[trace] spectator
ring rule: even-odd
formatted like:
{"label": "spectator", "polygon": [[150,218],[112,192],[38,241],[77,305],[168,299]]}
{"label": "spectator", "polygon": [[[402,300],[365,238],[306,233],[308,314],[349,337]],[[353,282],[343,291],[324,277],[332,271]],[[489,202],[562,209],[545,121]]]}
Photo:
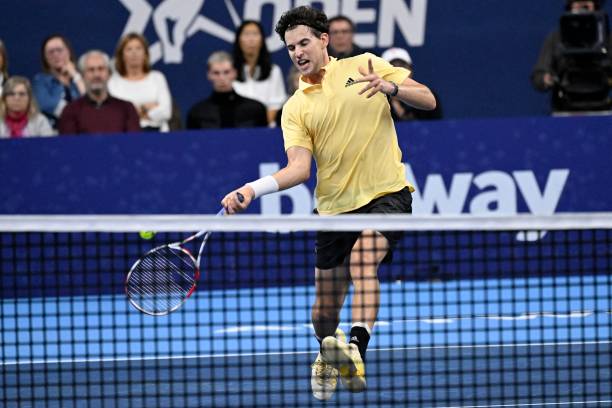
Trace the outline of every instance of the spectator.
{"label": "spectator", "polygon": [[43,41],[41,49],[41,56],[43,72],[36,75],[33,80],[33,91],[41,110],[49,119],[54,127],[65,106],[85,93],[85,87],[82,78],[75,66],[75,59],[73,50],[67,39],[60,35],[55,34],[48,37]]}
{"label": "spectator", "polygon": [[212,53],[207,62],[207,77],[213,88],[213,93],[206,99],[199,102],[190,109],[187,122],[189,129],[249,127],[267,126],[267,118],[266,107],[258,101],[238,95],[233,89],[232,82],[236,79],[237,73],[233,65],[232,57],[227,52],[220,51]]}
{"label": "spectator", "polygon": [[70,103],[64,110],[60,118],[58,127],[61,134],[106,133],[115,133],[135,131],[140,130],[138,113],[130,102],[117,99],[109,95],[107,86],[111,73],[110,59],[106,53],[98,50],[93,50],[84,54],[79,60],[78,65],[83,77],[86,87],[86,95]]}
{"label": "spectator", "polygon": [[354,43],[354,31],[355,27],[353,22],[350,18],[340,15],[329,19],[329,39],[328,52],[330,56],[340,59],[352,57],[366,52]]}
{"label": "spectator", "polygon": [[126,35],[120,40],[115,53],[115,65],[116,71],[109,80],[108,87],[110,94],[114,97],[132,102],[136,108],[140,118],[140,125],[143,130],[169,132],[168,122],[171,118],[172,108],[171,96],[165,76],[159,71],[151,70],[149,53],[147,40],[141,34],[131,33]]}
{"label": "spectator", "polygon": [[[301,75],[297,68],[293,65],[292,65],[287,75],[286,80],[286,84],[289,97],[291,97],[299,88],[299,83]],[[275,120],[277,128],[281,126],[282,116],[282,108],[277,112]]]}
{"label": "spectator", "polygon": [[[553,111],[606,110],[610,108],[609,91],[609,79],[611,75],[612,57],[612,37],[609,33],[607,15],[603,13],[595,14],[601,11],[601,4],[603,0],[567,0],[565,9],[567,14],[562,17],[559,29],[553,31],[548,35],[543,44],[536,63],[531,74],[531,82],[536,90],[544,92],[551,91],[551,106]],[[602,32],[601,43],[593,46],[584,40],[593,33],[587,33],[586,27],[580,25],[578,20],[572,17],[581,18],[590,16],[594,18],[588,22],[589,27],[599,32],[592,37],[598,37]],[[564,20],[571,23],[567,27],[572,28],[564,34],[562,29]],[[577,33],[579,38],[573,38]],[[577,50],[580,46],[585,48]]]}
{"label": "spectator", "polygon": [[168,122],[169,127],[169,131],[173,132],[174,131],[183,130],[182,118],[181,120],[182,115],[181,110],[179,106],[174,98],[172,98],[171,103],[171,117]]}
{"label": "spectator", "polygon": [[287,87],[288,93],[289,96],[293,95],[293,93],[299,89],[299,83],[301,75],[298,69],[293,65],[292,65],[287,75],[286,80]]}
{"label": "spectator", "polygon": [[237,79],[234,83],[234,90],[240,95],[260,101],[267,107],[267,113],[268,123],[273,127],[275,123],[275,115],[287,98],[281,69],[271,62],[271,57],[266,45],[263,29],[260,23],[252,20],[245,20],[237,30],[233,48],[233,54],[234,66],[237,72]]}
{"label": "spectator", "polygon": [[4,83],[2,95],[0,102],[0,138],[15,138],[39,136],[53,136],[54,133],[49,122],[45,116],[41,114],[34,99],[31,85],[28,79],[20,76],[13,76]]}
{"label": "spectator", "polygon": [[0,97],[2,94],[2,87],[5,82],[9,77],[8,72],[8,61],[7,52],[4,44],[2,40],[0,40]]}
{"label": "spectator", "polygon": [[[418,120],[427,120],[442,119],[443,115],[440,99],[436,93],[430,88],[436,100],[436,107],[432,110],[421,110],[413,107],[403,102],[398,97],[390,97],[390,101],[391,111],[393,119],[397,121]],[[411,72],[411,78],[414,74],[414,67],[412,59],[407,50],[395,47],[387,49],[382,55],[382,58],[389,62],[392,66],[405,68]]]}

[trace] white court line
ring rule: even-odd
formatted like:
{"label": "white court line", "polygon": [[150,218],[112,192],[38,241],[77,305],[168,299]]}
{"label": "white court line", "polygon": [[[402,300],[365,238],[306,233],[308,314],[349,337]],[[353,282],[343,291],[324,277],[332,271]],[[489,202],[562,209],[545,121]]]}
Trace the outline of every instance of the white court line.
{"label": "white court line", "polygon": [[[172,360],[210,358],[254,357],[265,356],[277,356],[313,354],[317,350],[308,350],[306,351],[268,352],[244,353],[204,354],[183,355],[175,356],[168,355],[166,356],[150,356],[128,357],[81,359],[61,359],[31,360],[4,362],[0,362],[0,366],[34,365],[37,364],[62,364],[85,363],[115,362],[150,361],[159,360],[163,361]],[[500,344],[466,345],[417,346],[411,347],[381,348],[373,348],[368,351],[395,351],[418,350],[453,349],[473,349],[533,347],[587,345],[612,344],[612,340],[605,340],[601,341],[571,342],[518,343]]]}
{"label": "white court line", "polygon": [[586,401],[564,402],[553,402],[545,403],[547,402],[535,403],[511,404],[487,405],[482,405],[460,406],[455,406],[439,407],[442,408],[492,408],[515,407],[542,406],[555,406],[578,405],[598,404],[605,403],[612,403],[612,400],[598,400],[596,401]]}

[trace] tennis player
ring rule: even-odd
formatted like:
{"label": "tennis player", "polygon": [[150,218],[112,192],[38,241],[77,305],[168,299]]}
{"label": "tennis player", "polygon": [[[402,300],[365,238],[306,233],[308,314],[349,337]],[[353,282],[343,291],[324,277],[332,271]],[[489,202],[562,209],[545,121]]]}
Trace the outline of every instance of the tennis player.
{"label": "tennis player", "polygon": [[[407,182],[387,97],[394,96],[419,109],[435,109],[435,98],[427,87],[411,79],[409,70],[393,66],[377,56],[367,53],[341,60],[329,56],[327,50],[329,39],[327,17],[322,11],[303,5],[284,13],[276,25],[276,30],[285,44],[292,61],[301,74],[299,88],[283,107],[282,128],[288,164],[275,174],[253,181],[227,194],[221,203],[229,214],[244,211],[255,198],[292,187],[310,179],[312,157],[317,164],[316,213],[326,216],[348,213],[411,213],[413,187]],[[392,250],[402,233],[366,230],[361,232],[318,232],[316,239],[315,301],[312,310],[312,321],[316,337],[320,344],[320,352],[312,366],[311,384],[314,397],[321,400],[329,400],[335,391],[339,373],[344,387],[353,392],[362,392],[366,386],[364,359],[366,350],[378,314],[380,292],[377,270],[381,263],[390,261]],[[338,327],[339,317],[350,282],[355,286],[352,304],[352,324],[349,344]],[[237,192],[244,195],[244,202],[237,201]]]}

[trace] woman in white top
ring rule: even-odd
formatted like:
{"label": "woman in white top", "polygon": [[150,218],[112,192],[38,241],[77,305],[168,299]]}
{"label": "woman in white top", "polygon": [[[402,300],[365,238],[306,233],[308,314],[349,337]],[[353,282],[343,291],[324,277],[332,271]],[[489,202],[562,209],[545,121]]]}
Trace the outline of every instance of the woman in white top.
{"label": "woman in white top", "polygon": [[276,113],[282,106],[287,98],[284,82],[284,77],[280,68],[271,62],[271,57],[266,45],[263,29],[259,22],[251,20],[245,20],[237,30],[233,48],[233,57],[238,76],[233,85],[235,91],[242,96],[260,101],[267,107],[268,123],[274,127]]}
{"label": "woman in white top", "polygon": [[140,118],[140,125],[143,130],[167,132],[169,130],[168,121],[171,116],[171,96],[165,76],[159,71],[151,70],[147,40],[141,35],[137,33],[129,33],[120,40],[115,53],[115,65],[116,71],[109,81],[108,86],[110,94],[117,98],[132,102],[135,106]]}
{"label": "woman in white top", "polygon": [[54,132],[48,120],[39,110],[35,100],[30,82],[27,78],[18,76],[13,76],[4,83],[3,88],[2,95],[0,99],[0,138],[17,138],[41,136],[54,136]]}

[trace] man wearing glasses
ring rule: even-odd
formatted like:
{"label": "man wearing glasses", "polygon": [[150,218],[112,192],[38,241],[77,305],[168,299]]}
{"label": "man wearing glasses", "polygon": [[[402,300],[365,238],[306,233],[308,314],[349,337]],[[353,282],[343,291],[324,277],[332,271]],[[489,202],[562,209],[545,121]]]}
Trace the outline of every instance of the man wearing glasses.
{"label": "man wearing glasses", "polygon": [[337,16],[329,19],[329,37],[328,54],[333,57],[339,59],[356,56],[366,52],[355,44],[354,43],[354,31],[355,27],[353,21],[347,17],[342,15]]}

